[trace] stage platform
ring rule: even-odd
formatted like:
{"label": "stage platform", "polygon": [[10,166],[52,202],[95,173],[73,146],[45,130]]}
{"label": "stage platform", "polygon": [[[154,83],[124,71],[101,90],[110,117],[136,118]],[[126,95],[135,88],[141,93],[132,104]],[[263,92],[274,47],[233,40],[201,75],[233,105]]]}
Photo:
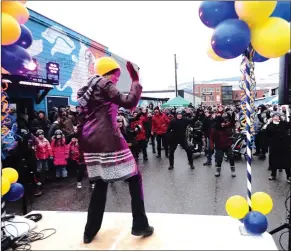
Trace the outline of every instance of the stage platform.
{"label": "stage platform", "polygon": [[44,216],[34,231],[38,232],[44,229],[51,228],[55,228],[57,232],[52,236],[44,240],[38,241],[31,244],[33,250],[154,250],[233,250],[278,250],[271,235],[265,233],[261,236],[245,236],[241,234],[240,229],[241,223],[229,217],[223,216],[188,215],[147,213],[150,224],[155,227],[155,233],[150,237],[144,238],[136,237],[131,235],[131,229],[132,217],[130,213],[105,213],[102,228],[91,244],[83,244],[83,234],[87,213],[83,212],[38,211],[34,211],[30,213],[40,213]]}

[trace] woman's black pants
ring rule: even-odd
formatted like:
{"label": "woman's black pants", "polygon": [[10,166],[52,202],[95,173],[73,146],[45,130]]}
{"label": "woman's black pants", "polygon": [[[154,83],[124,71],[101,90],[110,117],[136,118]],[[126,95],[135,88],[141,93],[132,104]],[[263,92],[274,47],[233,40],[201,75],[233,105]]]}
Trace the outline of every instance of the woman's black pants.
{"label": "woman's black pants", "polygon": [[[108,187],[108,183],[100,179],[95,182],[95,187],[92,194],[91,199],[89,206],[87,219],[87,223],[85,227],[85,231],[84,233],[87,237],[92,238],[97,234],[101,227],[106,204],[107,191]],[[131,204],[133,220],[132,229],[136,231],[141,231],[145,229],[149,226],[147,217],[145,211],[143,193],[142,178],[140,173],[136,175],[127,179],[129,185],[129,189],[131,197]]]}

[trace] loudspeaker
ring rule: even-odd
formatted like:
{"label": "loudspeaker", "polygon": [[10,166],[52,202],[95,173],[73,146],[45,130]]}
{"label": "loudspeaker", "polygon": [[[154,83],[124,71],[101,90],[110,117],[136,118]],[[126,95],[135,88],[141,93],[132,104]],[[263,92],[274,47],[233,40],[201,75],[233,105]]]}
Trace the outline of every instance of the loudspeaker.
{"label": "loudspeaker", "polygon": [[280,59],[279,78],[279,88],[278,93],[279,91],[279,96],[278,103],[281,105],[291,105],[291,54],[289,51],[286,55],[281,57]]}

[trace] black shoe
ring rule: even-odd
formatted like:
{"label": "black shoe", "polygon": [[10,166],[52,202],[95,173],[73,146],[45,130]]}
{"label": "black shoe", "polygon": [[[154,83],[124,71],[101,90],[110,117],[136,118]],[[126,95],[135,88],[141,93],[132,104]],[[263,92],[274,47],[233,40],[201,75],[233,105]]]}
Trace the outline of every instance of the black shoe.
{"label": "black shoe", "polygon": [[144,230],[138,231],[132,230],[131,234],[135,236],[140,236],[147,237],[152,235],[154,231],[154,228],[150,226],[148,227]]}
{"label": "black shoe", "polygon": [[264,155],[260,155],[259,158],[259,160],[265,160],[266,158],[266,156]]}
{"label": "black shoe", "polygon": [[156,151],[154,149],[152,153],[155,154],[156,154]]}
{"label": "black shoe", "polygon": [[189,164],[191,169],[194,170],[195,168],[196,167],[192,164]]}
{"label": "black shoe", "polygon": [[39,190],[35,192],[34,195],[35,196],[40,196],[44,193],[40,190]]}
{"label": "black shoe", "polygon": [[169,158],[169,155],[167,154],[164,156],[167,158]]}
{"label": "black shoe", "polygon": [[91,243],[94,237],[91,238],[85,235],[84,234],[83,240],[84,244],[88,244]]}
{"label": "black shoe", "polygon": [[213,164],[210,162],[207,162],[203,163],[203,166],[211,166]]}
{"label": "black shoe", "polygon": [[276,177],[272,176],[271,177],[270,175],[269,180],[276,180]]}
{"label": "black shoe", "polygon": [[161,158],[161,155],[158,154],[156,157],[157,158]]}
{"label": "black shoe", "polygon": [[144,157],[143,159],[144,161],[148,161],[148,157]]}
{"label": "black shoe", "polygon": [[259,156],[261,154],[258,152],[256,152],[252,155],[255,156]]}
{"label": "black shoe", "polygon": [[279,172],[282,172],[284,170],[280,169],[279,168]]}
{"label": "black shoe", "polygon": [[168,170],[173,170],[174,168],[174,166],[170,166],[169,165]]}

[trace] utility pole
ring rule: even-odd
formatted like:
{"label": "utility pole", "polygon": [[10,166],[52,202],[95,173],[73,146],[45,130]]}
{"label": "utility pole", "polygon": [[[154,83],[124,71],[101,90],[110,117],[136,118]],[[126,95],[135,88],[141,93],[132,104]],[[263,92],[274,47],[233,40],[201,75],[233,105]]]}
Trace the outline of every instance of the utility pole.
{"label": "utility pole", "polygon": [[178,96],[178,92],[177,77],[177,65],[176,54],[174,54],[174,58],[175,68],[175,94],[176,98]]}
{"label": "utility pole", "polygon": [[193,105],[195,108],[195,80],[193,76]]}

